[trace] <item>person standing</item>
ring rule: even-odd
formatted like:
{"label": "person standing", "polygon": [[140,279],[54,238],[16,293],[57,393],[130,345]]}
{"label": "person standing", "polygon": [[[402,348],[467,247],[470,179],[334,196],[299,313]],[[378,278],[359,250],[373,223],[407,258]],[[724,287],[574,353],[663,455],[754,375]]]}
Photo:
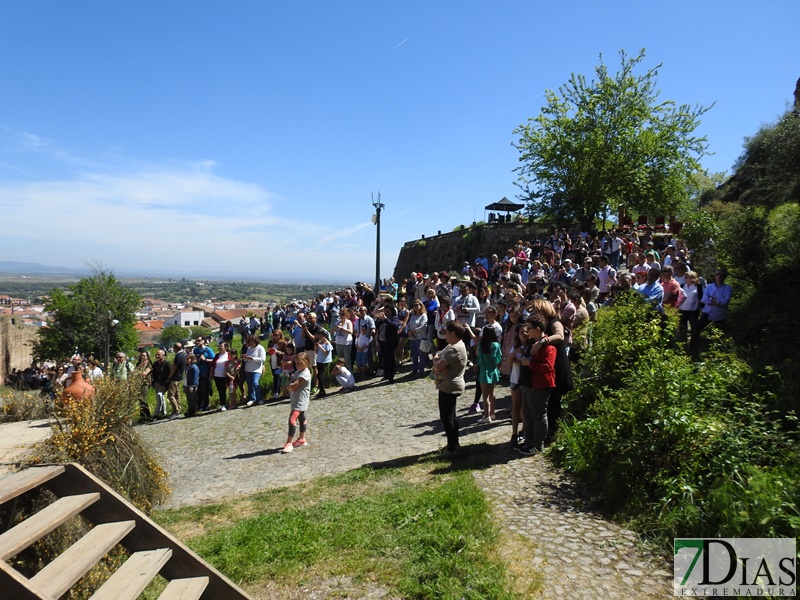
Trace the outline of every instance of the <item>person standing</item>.
{"label": "person standing", "polygon": [[[723,327],[727,320],[728,311],[728,307],[732,294],[732,288],[724,282],[727,277],[727,272],[723,269],[719,269],[715,272],[714,283],[707,284],[703,292],[702,301],[704,305],[697,326],[698,333],[712,323],[718,327]],[[694,334],[692,337],[694,342]]]}
{"label": "person standing", "polygon": [[684,302],[679,306],[680,316],[678,331],[682,336],[688,334],[691,330],[691,336],[693,340],[697,335],[697,326],[699,314],[699,303],[704,291],[698,281],[698,275],[693,271],[687,271],[685,275],[685,283],[683,287],[685,298]]}
{"label": "person standing", "polygon": [[439,414],[447,437],[447,445],[444,451],[446,455],[455,455],[460,448],[458,433],[458,418],[456,414],[456,405],[457,399],[464,391],[465,387],[464,374],[467,362],[467,352],[463,340],[465,333],[465,328],[463,324],[457,321],[451,321],[446,325],[445,334],[448,345],[435,355],[433,363],[434,379],[438,393]]}
{"label": "person standing", "polygon": [[256,336],[250,336],[247,340],[247,348],[246,353],[242,358],[244,365],[244,369],[248,392],[248,399],[246,406],[250,407],[257,403],[262,404],[261,392],[259,384],[260,377],[263,372],[263,367],[266,360],[266,352],[263,346],[259,342]]}
{"label": "person standing", "polygon": [[214,351],[206,345],[206,340],[202,337],[197,337],[193,351],[200,374],[197,392],[198,410],[203,411],[207,411],[209,406],[211,375],[211,365],[215,357]]}
{"label": "person standing", "polygon": [[502,353],[496,329],[489,324],[482,329],[480,340],[477,345],[478,382],[484,399],[484,415],[477,423],[486,424],[490,423],[495,419],[494,404],[494,388],[500,377],[499,366],[502,360]]}
{"label": "person standing", "polygon": [[395,311],[392,306],[387,306],[377,312],[377,338],[380,351],[381,365],[383,372],[383,378],[390,383],[393,383],[396,372],[396,364],[395,353],[399,338],[397,326],[394,321]]}
{"label": "person standing", "polygon": [[225,341],[219,344],[219,350],[214,358],[210,368],[210,373],[213,378],[219,397],[219,411],[227,411],[227,395],[228,379],[226,366],[229,359],[228,345]]}
{"label": "person standing", "polygon": [[525,434],[525,443],[515,449],[522,454],[531,455],[541,451],[549,434],[549,406],[548,402],[556,386],[555,366],[557,354],[556,346],[539,343],[544,336],[545,322],[540,315],[534,315],[529,320],[528,333],[535,349],[526,357],[521,358],[521,362],[526,366],[526,370],[530,372],[529,389],[523,395],[522,409],[525,416],[526,429]]}
{"label": "person standing", "polygon": [[126,381],[129,379],[129,375],[134,371],[134,367],[127,359],[127,355],[123,352],[118,352],[115,357],[115,361],[112,365],[110,371],[110,376],[114,379],[121,381]]}
{"label": "person standing", "polygon": [[136,367],[136,372],[140,381],[140,387],[139,391],[140,395],[139,403],[140,411],[140,422],[151,422],[152,420],[150,409],[147,396],[152,383],[153,364],[147,351],[142,351],[139,355]]}
{"label": "person standing", "polygon": [[172,411],[170,418],[174,419],[179,417],[181,412],[180,399],[180,385],[183,378],[187,362],[187,355],[181,343],[177,343],[172,347],[175,354],[170,370],[168,381],[168,399],[172,407]]}
{"label": "person standing", "polygon": [[332,355],[333,347],[328,338],[328,332],[323,327],[320,332],[316,336],[315,344],[317,377],[318,386],[319,390],[316,397],[319,398],[325,397],[327,394],[325,387],[325,378],[327,374],[328,365],[332,362]]}
{"label": "person standing", "polygon": [[[306,413],[310,403],[311,379],[307,354],[298,352],[296,359],[296,371],[292,374],[291,379],[287,387],[290,393],[290,414],[287,440],[281,452],[285,454],[292,452],[294,448],[308,445],[306,438],[307,424]],[[297,432],[299,426],[299,434],[296,440],[292,440]]]}
{"label": "person standing", "polygon": [[427,316],[422,303],[420,300],[415,300],[412,307],[412,313],[409,318],[408,325],[409,342],[411,350],[412,366],[411,375],[421,377],[424,375],[424,359],[420,347],[427,334]]}
{"label": "person standing", "polygon": [[187,408],[186,417],[194,417],[197,411],[198,399],[197,393],[198,389],[199,381],[201,377],[199,368],[196,363],[198,358],[193,354],[187,356],[186,382],[184,389],[187,401]]}
{"label": "person standing", "polygon": [[156,360],[153,364],[152,369],[152,384],[156,394],[156,407],[153,415],[155,419],[165,418],[166,414],[166,408],[164,395],[168,389],[171,364],[165,360],[165,350],[159,349],[156,353]]}

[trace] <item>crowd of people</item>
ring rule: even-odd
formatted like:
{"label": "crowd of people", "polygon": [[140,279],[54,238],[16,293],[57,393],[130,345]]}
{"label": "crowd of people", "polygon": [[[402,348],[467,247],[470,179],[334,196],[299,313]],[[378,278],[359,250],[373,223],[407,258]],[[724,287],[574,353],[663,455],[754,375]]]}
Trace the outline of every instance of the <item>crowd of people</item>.
{"label": "crowd of people", "polygon": [[[602,309],[633,289],[662,313],[669,307],[680,311],[680,333],[695,343],[701,330],[711,323],[724,326],[731,294],[724,270],[718,270],[708,285],[691,267],[692,252],[677,237],[645,231],[614,230],[601,235],[559,230],[544,240],[519,242],[504,252],[466,262],[459,272],[412,273],[404,281],[384,280],[378,290],[363,282],[304,301],[295,301],[241,321],[236,328],[230,321],[221,326],[214,351],[206,338],[197,337],[191,347],[175,344],[171,362],[160,348],[153,359],[143,350],[134,362],[119,352],[107,372],[113,378],[135,381],[140,393],[140,417],[142,421],[181,417],[181,391],[186,399],[185,418],[212,409],[212,394],[218,395],[213,409],[223,411],[265,403],[268,399],[290,398],[291,410],[285,453],[306,444],[306,415],[311,397],[323,398],[335,380],[341,394],[353,390],[357,383],[377,378],[393,384],[401,368],[407,378],[431,377],[438,391],[439,412],[447,437],[446,454],[459,452],[457,400],[465,394],[468,380],[475,380],[474,395],[465,411],[483,425],[493,424],[498,386],[507,386],[511,401],[511,446],[523,454],[537,453],[551,439],[561,413],[561,399],[572,387],[572,365],[580,354],[572,337]],[[47,373],[13,373],[11,383],[44,388],[54,397],[69,384],[72,371],[83,368],[89,381],[103,375],[96,361],[75,356],[70,365],[55,367]],[[147,397],[151,386],[155,391],[155,409],[151,412]],[[260,381],[268,369],[273,379],[267,390]],[[242,350],[233,349],[235,333],[240,333]]]}

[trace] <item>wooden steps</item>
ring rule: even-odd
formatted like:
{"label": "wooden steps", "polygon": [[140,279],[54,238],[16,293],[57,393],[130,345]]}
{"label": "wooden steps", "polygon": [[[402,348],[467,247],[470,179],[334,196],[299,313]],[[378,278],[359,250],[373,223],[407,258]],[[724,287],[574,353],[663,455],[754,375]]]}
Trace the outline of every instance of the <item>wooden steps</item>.
{"label": "wooden steps", "polygon": [[4,560],[17,554],[82,511],[87,506],[100,498],[99,494],[93,493],[61,498],[11,529],[0,535],[0,560]]}
{"label": "wooden steps", "polygon": [[[169,582],[159,598],[163,600],[246,600],[248,595],[109,487],[76,464],[33,467],[0,479],[0,504],[8,515],[5,532],[0,527],[0,597],[4,600],[57,600],[113,549],[120,546],[129,553],[128,557],[92,595],[92,600],[133,600],[159,575]],[[85,535],[29,579],[17,571],[7,561],[65,523],[80,516],[93,526]],[[56,496],[56,501],[11,527],[20,495],[44,487]]]}

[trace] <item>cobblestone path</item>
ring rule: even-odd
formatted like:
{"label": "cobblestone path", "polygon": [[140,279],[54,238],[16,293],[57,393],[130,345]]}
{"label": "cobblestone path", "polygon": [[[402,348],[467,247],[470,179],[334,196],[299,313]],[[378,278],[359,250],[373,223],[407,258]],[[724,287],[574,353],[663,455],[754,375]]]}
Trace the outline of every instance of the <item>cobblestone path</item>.
{"label": "cobblestone path", "polygon": [[[444,445],[434,388],[430,381],[399,378],[392,386],[373,381],[349,394],[335,394],[313,400],[308,412],[310,445],[285,456],[279,452],[285,440],[289,410],[287,401],[271,402],[265,405],[138,427],[143,437],[162,455],[174,491],[167,506],[173,507],[218,501],[264,489],[295,484],[322,475],[338,474],[367,464],[388,462],[430,453]],[[470,460],[470,453],[481,453],[474,476],[492,503],[500,528],[529,537],[537,549],[531,570],[543,574],[542,598],[672,598],[671,565],[644,550],[635,535],[592,511],[578,485],[541,456],[524,457],[509,450],[510,429],[507,388],[498,388],[498,421],[489,425],[477,425],[478,415],[467,416],[465,412],[473,393],[470,385],[459,411],[464,460]],[[348,590],[345,596],[333,589],[334,597],[375,597],[375,590]],[[309,590],[305,597],[329,597]]]}

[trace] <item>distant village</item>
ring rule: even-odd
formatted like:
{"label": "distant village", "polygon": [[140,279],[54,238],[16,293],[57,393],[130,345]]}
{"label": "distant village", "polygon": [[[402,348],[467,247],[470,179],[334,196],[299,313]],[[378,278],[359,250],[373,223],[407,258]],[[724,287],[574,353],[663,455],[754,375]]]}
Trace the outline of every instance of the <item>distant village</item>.
{"label": "distant village", "polygon": [[[229,302],[221,303],[205,302],[175,303],[152,298],[143,298],[142,308],[134,314],[138,319],[135,326],[138,336],[138,347],[146,347],[158,345],[163,328],[170,325],[179,325],[183,327],[203,326],[217,331],[222,323],[230,320],[235,326],[244,318],[251,315],[263,316],[264,312],[274,306],[274,302]],[[4,343],[1,351],[0,376],[14,368],[23,369],[31,365],[31,343],[40,327],[47,327],[52,317],[44,307],[49,297],[41,296],[31,300],[0,293],[0,326]]]}

